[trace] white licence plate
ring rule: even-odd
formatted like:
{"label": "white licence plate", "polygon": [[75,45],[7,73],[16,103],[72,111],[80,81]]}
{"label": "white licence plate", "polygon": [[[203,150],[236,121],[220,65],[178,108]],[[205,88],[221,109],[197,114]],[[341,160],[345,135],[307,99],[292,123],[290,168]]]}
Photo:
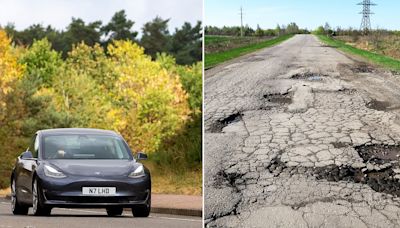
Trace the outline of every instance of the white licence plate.
{"label": "white licence plate", "polygon": [[101,196],[111,196],[116,195],[116,187],[82,187],[82,194],[84,195]]}

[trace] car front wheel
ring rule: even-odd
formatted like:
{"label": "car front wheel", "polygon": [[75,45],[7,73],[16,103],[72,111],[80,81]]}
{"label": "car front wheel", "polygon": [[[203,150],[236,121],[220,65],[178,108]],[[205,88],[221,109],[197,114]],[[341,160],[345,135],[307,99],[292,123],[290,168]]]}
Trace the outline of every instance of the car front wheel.
{"label": "car front wheel", "polygon": [[27,215],[28,213],[29,207],[27,206],[21,205],[18,201],[17,195],[16,192],[16,184],[14,179],[12,180],[11,189],[11,208],[14,215]]}
{"label": "car front wheel", "polygon": [[147,199],[147,203],[143,205],[137,205],[133,207],[132,208],[132,213],[134,217],[148,217],[150,213],[151,207],[151,196],[150,194],[148,201]]}
{"label": "car front wheel", "polygon": [[44,205],[43,204],[44,199],[43,198],[43,194],[40,187],[38,182],[36,178],[33,183],[32,193],[33,199],[33,214],[36,216],[46,216],[51,214],[51,208],[47,207]]}

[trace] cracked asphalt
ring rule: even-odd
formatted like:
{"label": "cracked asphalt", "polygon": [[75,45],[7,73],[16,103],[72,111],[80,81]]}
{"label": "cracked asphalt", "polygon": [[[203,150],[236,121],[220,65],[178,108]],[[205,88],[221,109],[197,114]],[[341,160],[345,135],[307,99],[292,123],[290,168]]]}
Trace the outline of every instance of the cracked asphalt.
{"label": "cracked asphalt", "polygon": [[204,104],[205,108],[205,178],[205,227],[400,227],[400,122],[398,117],[400,113],[400,81],[398,75],[371,66],[321,43],[313,35],[299,35],[277,46],[259,51],[206,71]]}

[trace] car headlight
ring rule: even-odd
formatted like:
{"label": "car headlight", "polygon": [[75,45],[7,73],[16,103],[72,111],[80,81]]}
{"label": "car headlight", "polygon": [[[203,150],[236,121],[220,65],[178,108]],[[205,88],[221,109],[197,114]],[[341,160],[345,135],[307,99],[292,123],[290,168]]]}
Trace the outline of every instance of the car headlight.
{"label": "car headlight", "polygon": [[144,170],[143,165],[139,165],[134,171],[129,174],[129,177],[133,178],[137,178],[145,176],[145,174]]}
{"label": "car headlight", "polygon": [[63,178],[67,176],[65,175],[61,172],[54,168],[48,165],[44,165],[44,172],[46,176],[56,178]]}

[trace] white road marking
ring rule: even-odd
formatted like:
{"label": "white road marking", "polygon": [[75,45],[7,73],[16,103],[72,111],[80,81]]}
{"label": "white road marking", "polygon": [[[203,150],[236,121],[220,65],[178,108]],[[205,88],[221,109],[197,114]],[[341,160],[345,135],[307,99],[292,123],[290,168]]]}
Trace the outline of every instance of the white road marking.
{"label": "white road marking", "polygon": [[[153,216],[149,216],[150,218],[154,218],[170,220],[185,221],[198,222],[202,222],[202,220],[200,219],[191,219],[177,218],[171,217]],[[98,211],[83,210],[79,209],[73,209],[57,208],[59,209],[73,211],[81,212],[92,213],[99,213],[106,214],[106,212]],[[121,214],[124,216],[129,216],[132,214],[126,213]]]}
{"label": "white road marking", "polygon": [[185,219],[181,218],[167,217],[162,217],[154,216],[156,217],[150,216],[149,217],[162,219],[171,220],[178,220],[183,221],[198,222],[202,222],[202,220],[200,219]]}
{"label": "white road marking", "polygon": [[98,211],[94,211],[86,210],[78,209],[62,208],[56,208],[62,210],[74,211],[88,213],[92,213],[96,214],[100,213],[104,214],[107,212]]}
{"label": "white road marking", "polygon": [[[179,218],[171,217],[153,216],[149,216],[150,218],[154,218],[170,220],[186,221],[197,222],[202,222],[202,220],[200,219],[189,219]],[[106,214],[106,212],[98,211],[85,210],[77,209],[73,209],[57,208],[59,209],[73,211],[89,213],[99,213]],[[121,214],[125,216],[129,216],[132,214],[126,213]]]}

